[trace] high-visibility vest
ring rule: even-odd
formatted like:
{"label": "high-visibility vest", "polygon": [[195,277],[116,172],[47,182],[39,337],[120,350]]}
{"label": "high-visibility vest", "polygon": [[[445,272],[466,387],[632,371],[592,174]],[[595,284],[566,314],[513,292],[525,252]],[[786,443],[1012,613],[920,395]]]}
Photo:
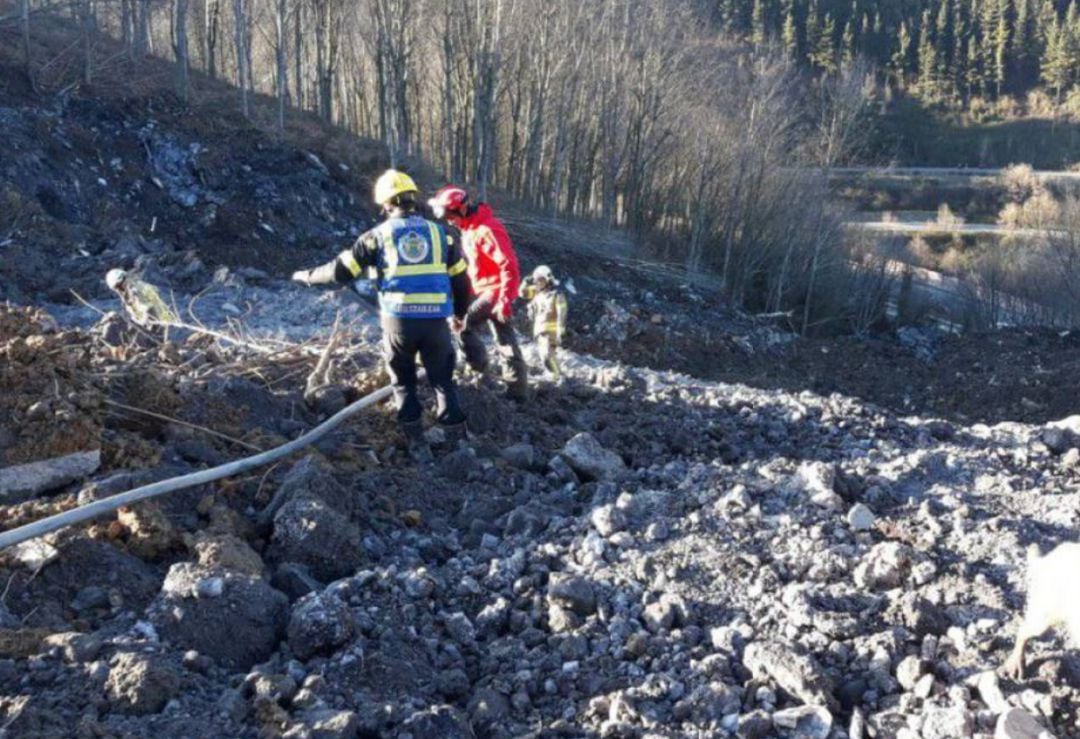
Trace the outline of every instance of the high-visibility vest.
{"label": "high-visibility vest", "polygon": [[404,218],[390,218],[374,230],[379,246],[376,258],[376,274],[381,311],[387,315],[406,318],[449,318],[453,312],[449,269],[446,261],[447,235],[442,226],[414,214]]}
{"label": "high-visibility vest", "polygon": [[541,291],[533,285],[527,285],[522,292],[522,298],[528,302],[528,309],[533,321],[533,336],[549,335],[560,339],[565,331],[567,308],[567,301],[564,293],[557,287],[553,286]]}

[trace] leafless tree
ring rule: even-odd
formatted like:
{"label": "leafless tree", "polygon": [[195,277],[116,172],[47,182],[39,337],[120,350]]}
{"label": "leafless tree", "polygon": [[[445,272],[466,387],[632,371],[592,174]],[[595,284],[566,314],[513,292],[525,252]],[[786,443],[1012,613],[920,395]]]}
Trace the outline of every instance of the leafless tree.
{"label": "leafless tree", "polygon": [[[177,89],[183,94],[191,61],[239,86],[239,108],[248,115],[254,90],[275,97],[277,129],[284,130],[289,107],[315,111],[323,118],[385,143],[391,163],[409,163],[419,156],[484,197],[497,188],[557,217],[584,217],[625,229],[694,275],[713,274],[733,302],[770,312],[791,312],[795,326],[812,331],[848,280],[866,272],[855,270],[813,169],[846,161],[862,147],[868,101],[865,68],[853,63],[828,79],[808,80],[763,40],[752,47],[715,32],[712,0],[580,0],[558,3],[528,0],[233,0],[231,9],[220,0],[171,0],[172,53],[177,62]],[[151,52],[152,38],[165,38],[165,13],[155,22],[151,0],[124,0],[103,7],[136,56]],[[190,25],[192,51],[186,34],[188,13],[198,16]],[[857,321],[869,321],[864,304]]]}
{"label": "leafless tree", "polygon": [[238,89],[239,87],[241,110],[244,116],[249,116],[249,89],[251,85],[250,55],[248,46],[250,42],[250,16],[248,4],[249,0],[233,0],[234,40]]}
{"label": "leafless tree", "polygon": [[33,84],[33,74],[31,48],[30,2],[30,0],[19,0],[20,26],[22,39],[25,74],[28,80]]}
{"label": "leafless tree", "polygon": [[189,82],[189,69],[190,63],[187,27],[189,0],[173,0],[172,17],[172,40],[176,69],[176,78],[175,82],[177,95],[183,100],[187,101]]}

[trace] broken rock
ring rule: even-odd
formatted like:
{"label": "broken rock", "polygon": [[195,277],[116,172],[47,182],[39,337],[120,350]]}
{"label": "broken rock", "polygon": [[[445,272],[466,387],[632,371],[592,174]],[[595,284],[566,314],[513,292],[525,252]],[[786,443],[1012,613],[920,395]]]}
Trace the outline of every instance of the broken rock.
{"label": "broken rock", "polygon": [[[285,629],[289,599],[260,578],[217,570],[209,570],[190,562],[181,562],[171,567],[158,597],[148,611],[149,618],[162,637],[228,665],[245,668],[272,655]],[[205,597],[210,587],[204,583],[215,583],[219,581],[221,590],[217,597]]]}
{"label": "broken rock", "polygon": [[157,713],[163,709],[168,701],[180,691],[180,680],[176,672],[159,658],[131,653],[121,653],[116,659],[110,670],[106,685],[106,693],[113,707],[120,712],[141,715]]}
{"label": "broken rock", "polygon": [[581,616],[588,616],[596,611],[596,598],[595,591],[591,583],[584,578],[560,574],[552,574],[548,589],[548,600],[558,605],[564,607]]}
{"label": "broken rock", "polygon": [[865,556],[854,572],[854,580],[860,587],[876,590],[891,589],[900,586],[912,568],[912,550],[906,545],[891,541],[876,544]]}
{"label": "broken rock", "polygon": [[443,705],[414,713],[402,726],[402,731],[415,739],[439,737],[441,739],[475,739],[475,734],[468,720],[456,709],[447,705]]}
{"label": "broken rock", "polygon": [[228,534],[208,534],[201,531],[194,539],[193,549],[200,565],[209,568],[219,568],[253,576],[263,576],[265,568],[262,559],[247,543],[235,536]]}
{"label": "broken rock", "polygon": [[326,582],[353,574],[364,561],[363,549],[357,544],[363,539],[360,530],[340,513],[332,508],[323,499],[313,496],[302,496],[283,504],[274,517],[272,544],[273,550],[280,560],[295,562],[307,566],[315,577]]}
{"label": "broken rock", "polygon": [[353,739],[359,735],[360,727],[360,722],[357,714],[351,711],[324,708],[316,709],[306,712],[300,716],[298,722],[293,724],[283,735],[284,739]]}
{"label": "broken rock", "polygon": [[773,723],[777,728],[793,732],[796,736],[808,739],[827,739],[831,733],[833,721],[831,713],[826,709],[820,706],[805,705],[782,710],[773,714]]}
{"label": "broken rock", "polygon": [[7,467],[0,470],[0,501],[6,504],[18,503],[59,488],[93,474],[101,465],[101,450],[86,451],[55,458]]}
{"label": "broken rock", "polygon": [[576,473],[589,480],[609,480],[619,478],[627,469],[621,457],[613,452],[603,447],[590,433],[582,432],[570,439],[562,449],[561,456]]}
{"label": "broken rock", "polygon": [[299,659],[306,660],[318,654],[327,654],[349,641],[354,633],[354,621],[348,608],[337,596],[324,591],[320,593],[312,593],[301,598],[293,607],[287,629],[289,647]]}
{"label": "broken rock", "polygon": [[1044,728],[1032,715],[1020,708],[1014,708],[1000,715],[996,725],[994,739],[1053,739],[1053,734]]}
{"label": "broken rock", "polygon": [[744,666],[758,679],[770,679],[786,692],[809,705],[828,706],[832,703],[830,684],[820,667],[809,657],[798,653],[783,644],[772,642],[753,642],[746,647],[743,659]]}
{"label": "broken rock", "polygon": [[788,491],[799,494],[807,498],[817,505],[832,509],[839,509],[843,504],[843,499],[835,492],[836,470],[834,465],[823,462],[803,462],[788,481],[786,486]]}

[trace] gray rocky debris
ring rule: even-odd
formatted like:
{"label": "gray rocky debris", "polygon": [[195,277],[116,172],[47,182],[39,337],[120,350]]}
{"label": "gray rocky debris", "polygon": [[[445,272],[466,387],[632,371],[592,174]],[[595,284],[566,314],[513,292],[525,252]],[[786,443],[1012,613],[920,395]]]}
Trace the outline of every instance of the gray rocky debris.
{"label": "gray rocky debris", "polygon": [[165,706],[180,690],[181,682],[176,672],[159,657],[125,652],[117,655],[110,667],[105,687],[110,704],[117,711],[133,714],[151,714],[160,712]]}
{"label": "gray rocky debris", "polygon": [[280,560],[298,563],[308,567],[313,576],[326,582],[353,574],[364,561],[364,550],[356,544],[363,538],[360,529],[318,496],[302,495],[283,504],[274,516],[271,544],[274,552]]}
{"label": "gray rocky debris", "polygon": [[560,455],[576,473],[589,480],[609,480],[618,478],[626,471],[626,465],[619,455],[603,447],[593,435],[584,432],[576,435],[565,444]]}
{"label": "gray rocky debris", "polygon": [[354,620],[348,607],[333,593],[325,591],[305,595],[292,608],[287,627],[287,638],[290,649],[298,659],[307,660],[316,655],[329,653],[348,642],[354,634]]}
{"label": "gray rocky debris", "polygon": [[[191,562],[180,562],[170,568],[158,597],[148,610],[149,619],[162,637],[185,649],[194,649],[218,662],[235,667],[246,667],[270,657],[284,633],[288,611],[288,599],[260,578],[217,570],[209,570]],[[220,591],[213,597],[205,597],[208,583],[220,584]]]}

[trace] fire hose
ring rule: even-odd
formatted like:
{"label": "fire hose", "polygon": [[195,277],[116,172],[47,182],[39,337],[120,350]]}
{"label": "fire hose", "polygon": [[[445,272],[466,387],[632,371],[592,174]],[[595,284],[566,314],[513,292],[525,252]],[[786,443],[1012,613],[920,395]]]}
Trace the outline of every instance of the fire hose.
{"label": "fire hose", "polygon": [[390,397],[393,389],[388,385],[359,399],[292,441],[254,455],[211,468],[163,480],[103,499],[0,533],[0,550],[42,536],[62,528],[90,520],[134,503],[237,475],[288,456],[317,442],[342,423],[359,412]]}

